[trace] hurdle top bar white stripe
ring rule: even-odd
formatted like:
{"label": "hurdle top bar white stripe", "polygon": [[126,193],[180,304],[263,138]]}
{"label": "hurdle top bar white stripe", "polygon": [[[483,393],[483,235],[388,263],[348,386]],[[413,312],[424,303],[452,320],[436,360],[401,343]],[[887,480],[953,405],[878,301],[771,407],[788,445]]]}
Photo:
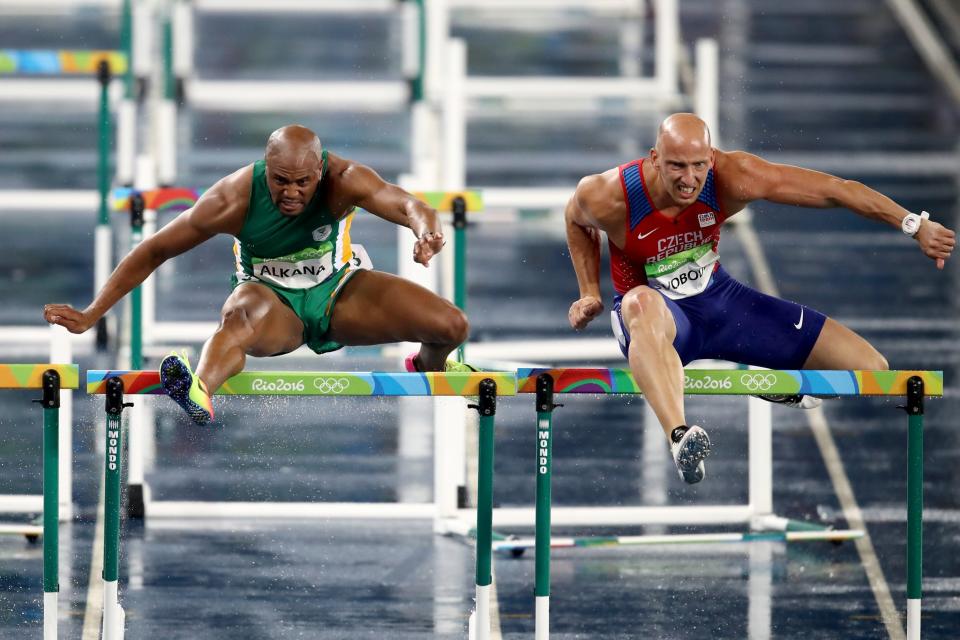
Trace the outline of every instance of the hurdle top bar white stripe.
{"label": "hurdle top bar white stripe", "polygon": [[321,109],[347,111],[358,109],[367,112],[394,112],[405,108],[409,105],[410,91],[409,85],[402,81],[319,81],[315,82],[297,81],[234,81],[202,80],[191,78],[185,81],[184,86],[189,105],[195,109],[234,112],[261,112],[272,109],[281,109],[285,111],[300,109]]}
{"label": "hurdle top bar white stripe", "polygon": [[349,14],[372,13],[382,13],[394,10],[401,4],[400,0],[351,0],[347,2],[340,0],[273,0],[266,2],[259,0],[193,0],[195,10],[210,13],[295,13],[299,14],[310,13],[344,13]]}
{"label": "hurdle top bar white stripe", "polygon": [[451,8],[481,11],[495,11],[499,13],[506,11],[533,11],[542,10],[546,11],[569,10],[592,14],[611,13],[621,16],[628,13],[642,11],[645,7],[645,0],[591,0],[587,2],[579,0],[446,0]]}
{"label": "hurdle top bar white stripe", "polygon": [[55,11],[68,12],[83,8],[88,9],[96,7],[120,10],[123,0],[4,0],[0,7],[0,14],[15,11],[34,15],[49,11]]}
{"label": "hurdle top bar white stripe", "polygon": [[[62,107],[74,111],[81,109],[92,112],[97,110],[100,96],[100,87],[97,82],[87,78],[59,78],[53,79],[41,78],[24,78],[8,79],[0,79],[0,103],[43,102],[70,103]],[[116,104],[123,96],[123,78],[115,78],[110,82],[109,95],[111,104]]]}

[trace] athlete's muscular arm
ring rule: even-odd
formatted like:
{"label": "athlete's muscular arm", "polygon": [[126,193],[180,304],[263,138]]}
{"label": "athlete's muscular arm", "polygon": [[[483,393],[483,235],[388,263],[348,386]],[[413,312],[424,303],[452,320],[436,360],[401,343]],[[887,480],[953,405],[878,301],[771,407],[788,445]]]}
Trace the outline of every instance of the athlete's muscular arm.
{"label": "athlete's muscular arm", "polygon": [[600,196],[602,181],[600,176],[593,175],[583,178],[568,202],[565,212],[565,222],[567,241],[571,259],[578,281],[580,298],[572,304],[568,312],[568,318],[571,325],[575,330],[580,330],[604,310],[601,298],[599,272],[600,262],[600,234],[599,225],[590,210]]}
{"label": "athlete's muscular arm", "polygon": [[166,260],[185,252],[219,233],[237,234],[242,227],[246,212],[252,173],[248,167],[221,180],[203,194],[196,204],[132,250],[118,265],[92,303],[81,312],[65,304],[49,304],[44,307],[44,317],[47,322],[61,325],[74,333],[82,333],[95,324],[116,302],[141,283]]}
{"label": "athlete's muscular arm", "polygon": [[445,242],[436,210],[416,198],[398,186],[384,181],[372,168],[356,163],[347,163],[338,175],[341,183],[352,204],[359,206],[377,216],[401,226],[409,227],[417,238],[413,257],[416,262],[426,266],[431,258],[441,250]]}
{"label": "athlete's muscular arm", "polygon": [[[909,212],[888,197],[858,182],[839,178],[825,173],[788,165],[771,163],[751,154],[743,152],[718,153],[718,172],[730,195],[739,205],[736,210],[755,200],[764,199],[779,203],[819,208],[843,207],[870,219],[886,223],[899,229],[901,221]],[[953,231],[932,220],[924,220],[915,237],[925,255],[935,260],[941,270],[956,244],[956,237]]]}

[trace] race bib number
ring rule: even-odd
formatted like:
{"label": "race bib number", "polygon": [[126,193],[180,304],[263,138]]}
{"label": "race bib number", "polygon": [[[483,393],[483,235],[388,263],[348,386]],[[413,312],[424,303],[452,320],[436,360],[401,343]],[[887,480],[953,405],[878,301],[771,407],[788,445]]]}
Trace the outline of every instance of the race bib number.
{"label": "race bib number", "polygon": [[679,253],[654,263],[644,266],[650,286],[659,290],[670,299],[680,299],[699,294],[707,288],[719,256],[712,248],[712,244],[707,244]]}
{"label": "race bib number", "polygon": [[349,261],[351,268],[360,269],[372,270],[373,266],[372,262],[365,249],[361,244],[352,244],[353,254]]}

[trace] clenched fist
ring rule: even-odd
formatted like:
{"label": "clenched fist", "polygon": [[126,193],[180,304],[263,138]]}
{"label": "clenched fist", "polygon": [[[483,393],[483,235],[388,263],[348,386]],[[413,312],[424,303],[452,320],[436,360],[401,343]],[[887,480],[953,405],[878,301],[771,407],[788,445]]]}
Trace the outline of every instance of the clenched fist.
{"label": "clenched fist", "polygon": [[919,243],[924,254],[934,260],[938,269],[943,269],[946,261],[950,256],[956,245],[956,236],[954,231],[932,220],[927,219],[922,222],[918,231],[914,237]]}
{"label": "clenched fist", "polygon": [[427,267],[429,260],[441,250],[445,243],[444,237],[442,232],[427,232],[418,238],[414,247],[414,261]]}
{"label": "clenched fist", "polygon": [[568,317],[571,327],[577,330],[582,330],[591,321],[603,311],[604,307],[602,302],[595,296],[585,296],[574,302],[570,307],[568,313]]}

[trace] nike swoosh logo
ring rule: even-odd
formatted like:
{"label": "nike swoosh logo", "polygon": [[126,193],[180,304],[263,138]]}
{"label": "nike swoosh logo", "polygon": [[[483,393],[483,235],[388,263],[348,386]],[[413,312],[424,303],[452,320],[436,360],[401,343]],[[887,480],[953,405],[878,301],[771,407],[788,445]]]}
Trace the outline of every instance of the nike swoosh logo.
{"label": "nike swoosh logo", "polygon": [[658,228],[656,228],[644,234],[642,233],[638,234],[638,239],[642,240],[649,236],[658,230]]}
{"label": "nike swoosh logo", "polygon": [[797,330],[801,329],[803,322],[804,310],[805,309],[801,308],[801,313],[799,321],[796,323],[794,325]]}

